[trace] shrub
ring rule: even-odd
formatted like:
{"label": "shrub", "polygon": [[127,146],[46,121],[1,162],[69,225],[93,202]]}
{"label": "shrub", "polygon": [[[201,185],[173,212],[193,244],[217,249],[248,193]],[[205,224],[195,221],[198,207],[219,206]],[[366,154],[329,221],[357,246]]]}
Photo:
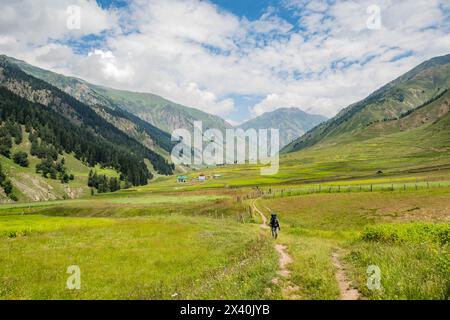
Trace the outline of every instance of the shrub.
{"label": "shrub", "polygon": [[10,157],[10,148],[8,146],[0,144],[0,154],[8,158]]}
{"label": "shrub", "polygon": [[69,175],[65,173],[64,173],[61,178],[61,182],[67,184],[69,181]]}
{"label": "shrub", "polygon": [[13,161],[17,164],[23,167],[28,167],[29,165],[28,154],[25,152],[20,151],[13,154]]}
{"label": "shrub", "polygon": [[16,201],[18,201],[18,197],[13,193],[12,192],[9,196],[11,200]]}
{"label": "shrub", "polygon": [[5,180],[3,183],[3,187],[6,194],[7,195],[9,196],[12,192],[13,191],[13,187],[11,181],[9,180]]}
{"label": "shrub", "polygon": [[408,242],[417,243],[425,243],[423,242],[437,243],[443,245],[450,243],[450,223],[443,224],[421,223],[411,223],[407,224],[383,224],[366,227],[361,236],[361,240],[386,243],[404,243]]}

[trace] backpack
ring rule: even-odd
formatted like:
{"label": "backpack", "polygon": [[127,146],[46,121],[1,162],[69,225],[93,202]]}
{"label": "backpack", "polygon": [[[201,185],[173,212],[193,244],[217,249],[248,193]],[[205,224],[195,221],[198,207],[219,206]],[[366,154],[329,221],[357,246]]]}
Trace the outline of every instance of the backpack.
{"label": "backpack", "polygon": [[279,226],[279,222],[278,221],[277,216],[276,214],[272,214],[271,217],[270,221],[270,225],[274,227],[278,227]]}

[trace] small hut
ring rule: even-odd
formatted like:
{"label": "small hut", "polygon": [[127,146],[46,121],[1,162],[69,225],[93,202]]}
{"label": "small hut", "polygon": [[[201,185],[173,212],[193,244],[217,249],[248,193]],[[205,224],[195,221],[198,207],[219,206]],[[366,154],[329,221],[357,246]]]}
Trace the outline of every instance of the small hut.
{"label": "small hut", "polygon": [[182,175],[183,176],[178,176],[177,178],[177,182],[179,183],[183,183],[187,182],[187,177]]}

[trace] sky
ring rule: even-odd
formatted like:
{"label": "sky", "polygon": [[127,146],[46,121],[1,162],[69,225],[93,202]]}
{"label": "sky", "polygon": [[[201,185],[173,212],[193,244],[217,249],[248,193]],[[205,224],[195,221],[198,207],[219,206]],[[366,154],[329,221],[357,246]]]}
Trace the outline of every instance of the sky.
{"label": "sky", "polygon": [[353,0],[345,1],[323,0],[213,0],[207,1],[189,0],[0,0],[0,52],[26,61],[34,65],[60,73],[81,78],[93,83],[126,90],[155,93],[173,101],[221,116],[234,125],[267,112],[284,107],[295,107],[307,112],[332,117],[343,108],[365,97],[378,88],[424,61],[433,57],[450,53],[450,2],[446,0]]}

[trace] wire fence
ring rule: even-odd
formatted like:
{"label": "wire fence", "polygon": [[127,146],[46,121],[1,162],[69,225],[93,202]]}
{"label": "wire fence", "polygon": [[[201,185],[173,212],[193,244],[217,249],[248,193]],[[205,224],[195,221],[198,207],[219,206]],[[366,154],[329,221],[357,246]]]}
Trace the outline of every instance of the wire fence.
{"label": "wire fence", "polygon": [[271,198],[318,193],[341,193],[364,192],[382,192],[405,191],[403,192],[411,191],[415,191],[427,189],[433,189],[446,187],[450,187],[450,181],[426,181],[422,182],[396,183],[374,184],[348,185],[322,185],[306,187],[275,190],[267,190],[267,192],[263,191],[262,197],[267,198]]}
{"label": "wire fence", "polygon": [[279,198],[309,194],[326,193],[345,193],[368,192],[392,192],[396,191],[403,192],[408,192],[429,189],[434,189],[450,187],[450,181],[420,181],[422,182],[394,183],[371,184],[349,185],[319,185],[307,186],[296,188],[275,189],[271,188],[254,188],[251,192],[236,199],[239,202],[246,199],[266,198]]}

